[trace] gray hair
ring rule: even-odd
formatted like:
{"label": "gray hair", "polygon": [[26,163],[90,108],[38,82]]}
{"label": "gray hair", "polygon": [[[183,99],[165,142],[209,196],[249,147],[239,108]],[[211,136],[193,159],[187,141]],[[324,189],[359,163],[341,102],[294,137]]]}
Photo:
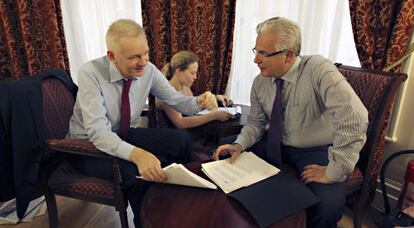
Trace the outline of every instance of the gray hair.
{"label": "gray hair", "polygon": [[117,51],[118,47],[119,39],[123,37],[138,37],[142,35],[145,37],[145,32],[143,28],[137,23],[133,20],[127,19],[119,19],[111,24],[106,34],[106,43],[108,51]]}
{"label": "gray hair", "polygon": [[298,24],[288,19],[281,17],[275,17],[266,20],[257,25],[256,30],[258,35],[263,32],[273,32],[277,33],[278,40],[276,41],[275,46],[276,50],[293,49],[297,55],[299,55],[301,50],[301,33],[300,28]]}

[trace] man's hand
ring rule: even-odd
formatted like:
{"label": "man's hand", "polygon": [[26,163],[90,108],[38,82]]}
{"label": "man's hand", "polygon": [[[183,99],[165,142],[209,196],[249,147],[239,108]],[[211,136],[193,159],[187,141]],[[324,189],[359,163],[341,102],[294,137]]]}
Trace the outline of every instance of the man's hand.
{"label": "man's hand", "polygon": [[208,91],[207,91],[197,97],[197,103],[199,107],[208,109],[209,110],[216,110],[218,106],[217,103],[217,101],[215,95]]}
{"label": "man's hand", "polygon": [[167,176],[163,170],[161,168],[161,164],[159,160],[154,155],[147,151],[136,147],[132,150],[129,159],[137,165],[140,175],[142,175],[145,180],[155,181],[159,181],[161,182],[167,180]]}
{"label": "man's hand", "polygon": [[214,154],[213,155],[213,159],[215,160],[219,160],[219,158],[220,154],[229,153],[231,154],[230,163],[234,164],[233,163],[237,160],[236,159],[241,153],[242,148],[240,144],[226,144],[217,148]]}
{"label": "man's hand", "polygon": [[325,175],[326,167],[327,166],[321,166],[314,164],[309,165],[305,166],[304,170],[301,175],[301,180],[306,184],[314,182],[319,183],[326,184],[330,184],[334,182]]}

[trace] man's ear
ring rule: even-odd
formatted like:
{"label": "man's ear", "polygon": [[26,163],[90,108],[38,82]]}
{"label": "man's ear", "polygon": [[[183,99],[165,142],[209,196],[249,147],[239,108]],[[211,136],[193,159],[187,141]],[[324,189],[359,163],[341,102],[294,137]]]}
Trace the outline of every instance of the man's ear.
{"label": "man's ear", "polygon": [[110,61],[113,62],[115,61],[115,59],[114,55],[112,51],[107,51],[107,56]]}
{"label": "man's ear", "polygon": [[285,62],[288,63],[294,62],[295,60],[296,55],[294,50],[288,49],[290,50],[287,50]]}

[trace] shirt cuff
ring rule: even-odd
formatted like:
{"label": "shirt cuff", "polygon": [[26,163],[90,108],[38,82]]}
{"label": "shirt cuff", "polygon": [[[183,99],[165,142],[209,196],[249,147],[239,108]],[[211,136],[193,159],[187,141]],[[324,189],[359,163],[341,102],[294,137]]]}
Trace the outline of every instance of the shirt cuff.
{"label": "shirt cuff", "polygon": [[326,169],[325,174],[328,178],[335,182],[341,182],[345,180],[346,180],[347,176],[343,174],[343,172],[341,168],[333,165],[329,164]]}
{"label": "shirt cuff", "polygon": [[129,158],[132,151],[134,147],[134,146],[124,141],[122,141],[120,145],[118,147],[115,154],[116,157],[121,158],[125,160],[129,161]]}
{"label": "shirt cuff", "polygon": [[197,101],[197,97],[193,97],[195,98],[192,100],[192,106],[195,107],[196,107],[196,111],[193,113],[197,113],[203,109],[199,106],[198,107]]}
{"label": "shirt cuff", "polygon": [[241,151],[245,151],[248,146],[247,146],[248,144],[245,139],[244,141],[243,138],[239,137],[233,142],[238,144],[241,145],[242,149]]}

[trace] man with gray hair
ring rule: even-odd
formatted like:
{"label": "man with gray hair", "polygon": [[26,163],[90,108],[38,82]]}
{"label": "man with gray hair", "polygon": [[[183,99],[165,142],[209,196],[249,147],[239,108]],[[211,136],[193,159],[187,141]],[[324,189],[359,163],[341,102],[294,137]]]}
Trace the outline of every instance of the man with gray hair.
{"label": "man with gray hair", "polygon": [[226,144],[219,147],[213,156],[216,161],[222,153],[230,153],[232,163],[242,151],[249,150],[266,160],[274,164],[287,163],[293,166],[300,172],[302,180],[315,194],[321,202],[307,210],[307,227],[335,227],[345,208],[345,181],[347,177],[353,170],[366,139],[366,132],[368,124],[368,114],[367,110],[346,80],[332,63],[321,56],[300,56],[301,42],[301,34],[299,26],[286,18],[276,17],[264,21],[257,26],[257,35],[256,44],[253,50],[255,57],[254,61],[260,69],[260,73],[254,80],[251,92],[251,111],[246,124],[239,135],[226,140],[231,144]]}
{"label": "man with gray hair", "polygon": [[[140,227],[139,214],[141,200],[145,191],[145,182],[135,177],[142,175],[146,180],[163,181],[168,178],[161,168],[162,165],[166,165],[173,162],[184,163],[188,161],[191,153],[191,141],[189,135],[182,130],[140,128],[136,127],[149,93],[153,94],[182,113],[193,114],[204,108],[215,110],[217,106],[216,97],[208,91],[197,97],[187,97],[176,91],[161,72],[155,66],[149,62],[149,48],[143,28],[134,21],[122,19],[110,25],[106,35],[107,55],[88,62],[80,68],[78,78],[78,92],[73,115],[70,122],[68,137],[88,139],[100,150],[118,158],[122,179],[124,193],[134,213],[134,222],[136,227]],[[111,180],[112,176],[112,162],[93,158],[75,158],[71,159],[75,166],[85,174]]]}

